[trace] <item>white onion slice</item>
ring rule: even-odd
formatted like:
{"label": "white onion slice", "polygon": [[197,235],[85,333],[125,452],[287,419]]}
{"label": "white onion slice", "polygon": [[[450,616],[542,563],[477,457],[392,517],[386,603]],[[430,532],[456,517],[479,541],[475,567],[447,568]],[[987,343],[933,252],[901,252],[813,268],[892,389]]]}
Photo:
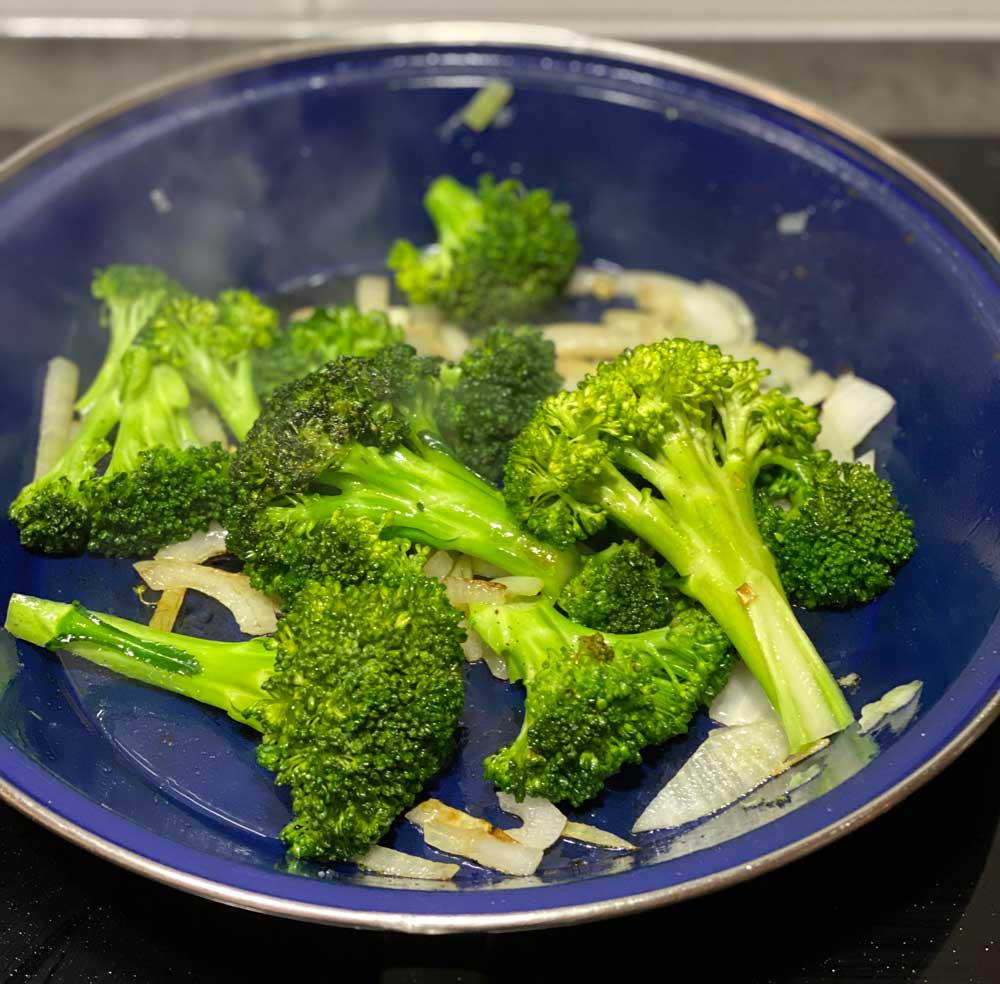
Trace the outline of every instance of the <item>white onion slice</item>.
{"label": "white onion slice", "polygon": [[543,336],[554,344],[558,359],[563,360],[580,360],[594,363],[598,361],[615,357],[630,344],[636,344],[642,339],[637,333],[634,338],[629,338],[629,333],[613,332],[598,324],[585,322],[560,322],[546,325],[543,329]]}
{"label": "white onion slice", "polygon": [[531,576],[504,576],[496,579],[490,583],[502,585],[506,590],[505,597],[535,597],[541,593],[545,583],[539,578]]}
{"label": "white onion slice", "polygon": [[384,875],[429,880],[450,881],[460,869],[459,864],[439,862],[414,856],[379,845],[375,845],[354,861],[362,869]]}
{"label": "white onion slice", "polygon": [[241,631],[250,635],[272,634],[277,628],[276,607],[272,600],[252,587],[247,576],[183,561],[171,560],[138,561],[133,565],[138,574],[150,588],[161,591],[178,588],[193,589],[214,598],[231,611]]}
{"label": "white onion slice", "polygon": [[771,703],[760,684],[742,661],[737,661],[726,684],[713,701],[708,711],[710,719],[717,723],[729,726],[750,724],[774,713]]}
{"label": "white onion slice", "polygon": [[384,311],[389,307],[390,297],[390,283],[387,277],[375,275],[363,275],[358,277],[355,286],[355,302],[358,309],[362,314],[377,311]]}
{"label": "white onion slice", "polygon": [[895,400],[885,389],[849,373],[839,377],[836,381],[833,390],[823,403],[820,414],[821,431],[817,440],[817,446],[830,451],[838,460],[853,460],[853,451],[891,411],[895,405]]}
{"label": "white onion slice", "polygon": [[811,374],[790,387],[789,396],[799,399],[806,405],[815,406],[823,402],[831,393],[835,384],[833,377],[823,371],[818,371]]}
{"label": "white onion slice", "polygon": [[49,472],[64,452],[71,438],[74,419],[74,406],[77,396],[79,380],[79,369],[76,363],[58,355],[48,362],[44,383],[34,474],[36,479]]}
{"label": "white onion slice", "polygon": [[714,729],[674,776],[661,790],[640,816],[633,827],[635,832],[678,826],[715,812],[735,801],[768,779],[782,764],[788,755],[787,738],[776,716],[772,715],[746,725]]}
{"label": "white onion slice", "polygon": [[186,588],[174,588],[162,591],[161,596],[156,605],[152,616],[149,622],[149,626],[154,629],[167,632],[172,632],[186,595]]}
{"label": "white onion slice", "polygon": [[155,555],[156,560],[174,560],[200,564],[211,558],[223,555],[227,552],[226,541],[226,531],[217,523],[213,521],[207,529],[194,533],[189,539],[162,547]]}
{"label": "white onion slice", "polygon": [[455,555],[454,565],[449,573],[452,577],[468,580],[473,578],[473,559],[468,555],[459,553]]}
{"label": "white onion slice", "polygon": [[507,593],[506,587],[498,582],[463,578],[448,575],[443,581],[449,602],[454,606],[461,608],[473,603],[480,604],[496,605],[503,604]]}
{"label": "white onion slice", "polygon": [[394,305],[390,305],[385,312],[391,325],[401,331],[405,334],[410,324],[410,314],[411,310],[408,306]]}
{"label": "white onion slice", "polygon": [[497,829],[487,822],[446,805],[435,799],[430,799],[419,804],[406,814],[406,818],[421,828],[426,844],[439,850],[475,861],[483,866],[512,875],[532,875],[537,868],[543,855],[542,850],[525,846],[512,838],[507,832]]}
{"label": "white onion slice", "polygon": [[876,451],[872,448],[867,451],[863,454],[857,457],[855,463],[866,466],[874,470],[876,465]]}
{"label": "white onion slice", "polygon": [[632,851],[637,849],[634,844],[610,832],[591,825],[567,820],[562,833],[563,838],[614,850]]}
{"label": "white onion slice", "polygon": [[228,435],[221,419],[213,408],[205,404],[198,404],[191,409],[189,416],[192,428],[199,441],[206,445],[218,443],[225,448],[230,448]]}
{"label": "white onion slice", "polygon": [[451,361],[459,361],[468,349],[470,338],[460,326],[449,324],[441,325],[439,332],[441,345],[444,350],[444,357]]}
{"label": "white onion slice", "polygon": [[474,557],[472,559],[472,566],[473,574],[487,579],[494,580],[507,576],[508,572],[502,568],[496,565]]}
{"label": "white onion slice", "polygon": [[526,846],[544,850],[556,842],[562,834],[567,821],[565,815],[550,801],[536,797],[527,797],[519,803],[512,794],[498,791],[498,802],[502,810],[522,819],[523,825],[519,828],[505,830],[508,835]]}
{"label": "white onion slice", "polygon": [[423,573],[427,576],[440,579],[447,576],[450,572],[454,564],[454,558],[448,551],[439,549],[433,552],[423,566]]}
{"label": "white onion slice", "polygon": [[[919,695],[922,689],[922,681],[916,680],[889,690],[881,699],[863,706],[858,721],[858,732],[863,735],[871,733],[886,724],[897,724],[892,730],[896,732],[903,729],[897,723],[890,720],[891,716],[910,705]],[[909,723],[909,715],[904,723]]]}

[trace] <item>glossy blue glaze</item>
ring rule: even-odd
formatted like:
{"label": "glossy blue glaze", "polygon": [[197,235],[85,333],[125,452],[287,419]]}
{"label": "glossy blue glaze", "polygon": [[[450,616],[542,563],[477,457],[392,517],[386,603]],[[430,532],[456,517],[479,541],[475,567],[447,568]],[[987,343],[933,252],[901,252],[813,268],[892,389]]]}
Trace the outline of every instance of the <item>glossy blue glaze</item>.
{"label": "glossy blue glaze", "polygon": [[[145,858],[240,889],[362,912],[506,914],[618,899],[685,883],[747,864],[832,825],[898,784],[948,746],[994,695],[998,678],[1000,420],[1000,279],[996,265],[956,219],[907,179],[831,132],[751,97],[672,72],[544,49],[484,46],[477,49],[418,48],[317,55],[250,70],[172,93],[90,128],[24,168],[0,188],[0,498],[8,502],[29,473],[43,364],[54,353],[68,353],[92,370],[104,344],[88,289],[92,268],[114,261],[157,263],[197,290],[242,284],[276,297],[333,272],[377,267],[394,237],[430,238],[419,198],[429,179],[445,171],[470,180],[485,170],[550,187],[573,204],[587,257],[718,281],[738,291],[752,307],[766,342],[795,344],[832,372],[846,364],[895,393],[899,408],[871,439],[916,523],[921,548],[890,594],[860,612],[803,618],[836,674],[860,673],[855,710],[896,684],[922,678],[924,690],[918,718],[871,763],[838,789],[720,847],[657,863],[671,836],[646,834],[633,861],[567,843],[547,854],[536,885],[517,886],[465,865],[456,891],[398,891],[343,869],[287,872],[275,834],[288,817],[287,800],[255,763],[252,736],[219,714],[28,647],[20,648],[21,670],[0,699],[0,777],[57,814]],[[17,589],[143,618],[129,564],[88,559],[42,560],[23,554],[11,527],[0,528],[0,596]],[[480,771],[481,758],[517,730],[519,695],[472,667],[462,753],[432,793],[507,826]],[[704,721],[687,736],[615,780],[600,802],[576,815],[626,835],[637,814],[705,732]],[[502,74],[516,85],[512,117],[504,127],[442,138],[438,130],[485,77]],[[226,613],[206,605],[191,612],[180,629],[219,637],[235,633]],[[811,214],[803,235],[780,235],[777,216],[807,208]],[[391,843],[419,851],[419,836],[403,823]],[[0,647],[0,680],[13,653]]]}

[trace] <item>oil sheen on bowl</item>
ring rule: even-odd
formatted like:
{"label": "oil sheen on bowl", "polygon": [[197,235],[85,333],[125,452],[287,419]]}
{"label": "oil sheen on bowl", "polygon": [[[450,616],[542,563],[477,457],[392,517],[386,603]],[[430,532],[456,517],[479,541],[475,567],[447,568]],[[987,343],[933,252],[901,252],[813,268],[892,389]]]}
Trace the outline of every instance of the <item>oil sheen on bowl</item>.
{"label": "oil sheen on bowl", "polygon": [[[919,550],[890,593],[856,613],[805,616],[805,625],[837,676],[859,673],[854,711],[899,683],[923,680],[920,706],[906,728],[880,736],[880,754],[836,787],[769,811],[767,824],[741,823],[680,844],[675,831],[638,835],[639,851],[622,855],[567,842],[548,852],[536,878],[511,880],[466,864],[452,887],[435,890],[357,874],[347,866],[288,868],[276,834],[289,815],[287,800],[255,762],[253,739],[225,716],[3,638],[0,642],[0,797],[102,856],[184,889],[259,910],[334,923],[431,932],[541,925],[612,915],[697,894],[785,863],[882,811],[941,768],[982,730],[997,710],[1000,585],[1000,360],[1000,248],[971,213],[930,177],[862,132],[769,87],[662,53],[542,29],[429,27],[243,59],[153,88],[46,138],[0,168],[0,490],[6,503],[29,476],[45,360],[63,352],[93,370],[105,342],[88,289],[93,268],[114,262],[151,262],[202,292],[239,284],[276,298],[357,270],[378,270],[394,238],[431,239],[420,198],[429,180],[445,172],[470,181],[485,171],[549,188],[573,205],[587,262],[603,261],[720,282],[738,292],[752,308],[765,343],[794,345],[831,373],[848,366],[894,393],[898,408],[869,439],[916,523]],[[460,755],[429,794],[510,827],[481,771],[482,758],[517,730],[521,696],[478,664],[468,670],[468,705]],[[142,619],[130,563],[88,559],[40,559],[23,552],[9,523],[0,537],[0,594],[21,590]],[[706,731],[705,723],[615,780],[599,802],[572,815],[627,836],[635,818]],[[481,134],[444,125],[486,80],[500,76],[515,86],[509,114]],[[204,605],[180,629],[221,635],[228,631],[223,611]],[[387,843],[420,852],[419,834],[404,821]],[[808,223],[778,223],[788,213],[807,214]]]}

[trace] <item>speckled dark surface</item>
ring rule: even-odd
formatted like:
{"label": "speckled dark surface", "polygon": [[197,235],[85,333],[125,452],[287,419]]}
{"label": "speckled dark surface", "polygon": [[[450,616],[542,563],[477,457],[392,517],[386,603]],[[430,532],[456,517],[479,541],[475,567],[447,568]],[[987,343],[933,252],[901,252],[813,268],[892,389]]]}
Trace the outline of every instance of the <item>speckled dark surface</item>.
{"label": "speckled dark surface", "polygon": [[[610,973],[600,965],[606,957],[625,977],[636,980],[648,960],[650,975],[675,982],[691,980],[760,983],[914,981],[932,984],[990,984],[1000,981],[1000,785],[995,764],[1000,758],[1000,724],[946,772],[887,815],[836,844],[785,869],[713,897],[623,920],[544,933],[437,939],[408,938],[299,925],[224,908],[149,883],[89,856],[0,805],[0,981],[16,984],[92,984],[110,982],[337,980],[416,984],[587,980]],[[1000,139],[923,138],[896,141],[958,188],[995,226],[1000,226]],[[0,154],[13,149],[30,134],[0,131]]]}

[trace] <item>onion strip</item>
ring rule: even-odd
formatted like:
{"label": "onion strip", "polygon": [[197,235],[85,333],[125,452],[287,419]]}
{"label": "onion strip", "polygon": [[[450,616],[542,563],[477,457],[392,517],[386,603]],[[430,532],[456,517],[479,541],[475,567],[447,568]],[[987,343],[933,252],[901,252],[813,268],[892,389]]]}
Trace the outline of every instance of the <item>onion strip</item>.
{"label": "onion strip", "polygon": [[77,395],[79,380],[79,368],[75,363],[59,355],[48,362],[44,383],[34,473],[35,480],[48,473],[64,452],[71,438],[74,418],[74,405]]}
{"label": "onion strip", "polygon": [[414,856],[376,844],[354,860],[359,868],[379,874],[390,876],[439,881],[450,881],[461,868],[457,864],[440,862]]}
{"label": "onion strip", "polygon": [[173,560],[201,564],[212,558],[223,555],[227,552],[226,543],[226,531],[214,521],[206,530],[198,531],[187,540],[164,546],[155,554],[155,560]]}

